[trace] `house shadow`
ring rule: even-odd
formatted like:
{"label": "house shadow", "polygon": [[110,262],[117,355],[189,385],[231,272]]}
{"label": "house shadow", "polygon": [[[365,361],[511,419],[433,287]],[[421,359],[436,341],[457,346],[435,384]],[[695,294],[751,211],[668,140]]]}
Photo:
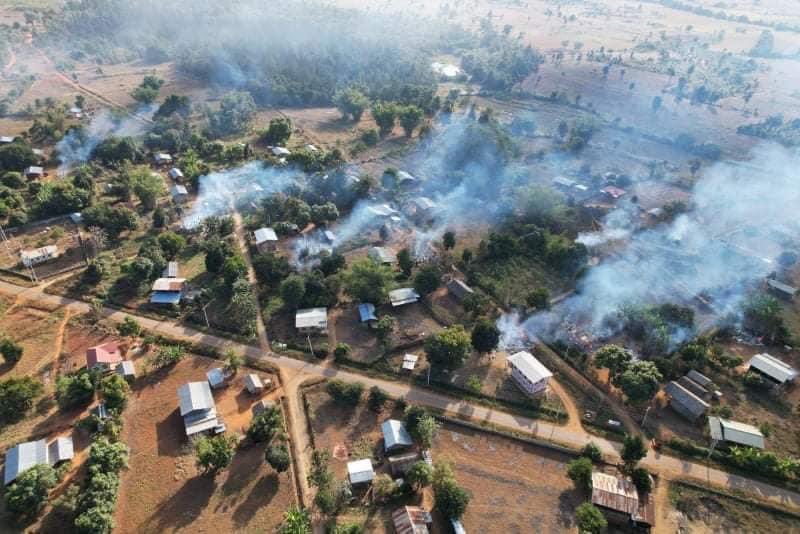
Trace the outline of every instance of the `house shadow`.
{"label": "house shadow", "polygon": [[199,517],[208,504],[215,488],[215,481],[212,475],[200,475],[189,480],[173,495],[165,502],[157,508],[153,514],[147,521],[144,531],[153,532],[164,532],[187,527]]}
{"label": "house shadow", "polygon": [[280,484],[280,479],[278,473],[272,472],[260,479],[248,494],[246,499],[234,510],[232,518],[237,528],[243,528],[261,507],[269,505],[278,492]]}
{"label": "house shadow", "polygon": [[182,431],[184,427],[178,408],[169,414],[166,418],[156,423],[156,432],[159,456],[179,456],[181,447],[176,444],[183,443],[184,437]]}

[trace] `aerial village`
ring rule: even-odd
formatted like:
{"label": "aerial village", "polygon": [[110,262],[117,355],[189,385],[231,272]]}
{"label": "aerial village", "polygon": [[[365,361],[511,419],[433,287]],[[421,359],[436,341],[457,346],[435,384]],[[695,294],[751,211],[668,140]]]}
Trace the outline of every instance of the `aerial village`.
{"label": "aerial village", "polygon": [[158,6],[142,1],[98,0],[63,3],[11,1],[0,7],[0,277],[0,513],[3,532],[275,532],[285,534],[583,532],[795,532],[800,524],[800,240],[796,74],[800,19],[789,3],[577,2],[290,2],[279,12],[252,0],[196,6],[185,0]]}

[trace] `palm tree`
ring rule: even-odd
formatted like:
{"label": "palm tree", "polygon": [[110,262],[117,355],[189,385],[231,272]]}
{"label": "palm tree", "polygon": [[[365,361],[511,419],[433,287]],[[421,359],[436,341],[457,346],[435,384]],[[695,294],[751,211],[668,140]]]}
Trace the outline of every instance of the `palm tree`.
{"label": "palm tree", "polygon": [[311,534],[311,519],[307,510],[292,505],[284,514],[284,520],[280,530],[280,534]]}

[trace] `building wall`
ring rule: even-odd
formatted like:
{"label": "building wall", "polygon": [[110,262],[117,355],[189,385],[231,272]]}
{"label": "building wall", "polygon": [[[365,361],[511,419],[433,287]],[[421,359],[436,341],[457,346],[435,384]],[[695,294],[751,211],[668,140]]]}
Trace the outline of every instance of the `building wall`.
{"label": "building wall", "polygon": [[519,370],[514,364],[510,364],[512,377],[519,386],[526,393],[530,395],[535,395],[544,392],[547,386],[547,382],[546,378],[534,383],[528,380]]}

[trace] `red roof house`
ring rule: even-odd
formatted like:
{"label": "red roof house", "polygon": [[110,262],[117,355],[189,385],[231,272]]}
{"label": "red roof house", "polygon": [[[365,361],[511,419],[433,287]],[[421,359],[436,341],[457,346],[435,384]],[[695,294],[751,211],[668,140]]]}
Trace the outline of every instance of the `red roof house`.
{"label": "red roof house", "polygon": [[87,368],[101,367],[110,368],[118,364],[123,361],[122,355],[118,343],[112,341],[88,349],[86,353]]}

